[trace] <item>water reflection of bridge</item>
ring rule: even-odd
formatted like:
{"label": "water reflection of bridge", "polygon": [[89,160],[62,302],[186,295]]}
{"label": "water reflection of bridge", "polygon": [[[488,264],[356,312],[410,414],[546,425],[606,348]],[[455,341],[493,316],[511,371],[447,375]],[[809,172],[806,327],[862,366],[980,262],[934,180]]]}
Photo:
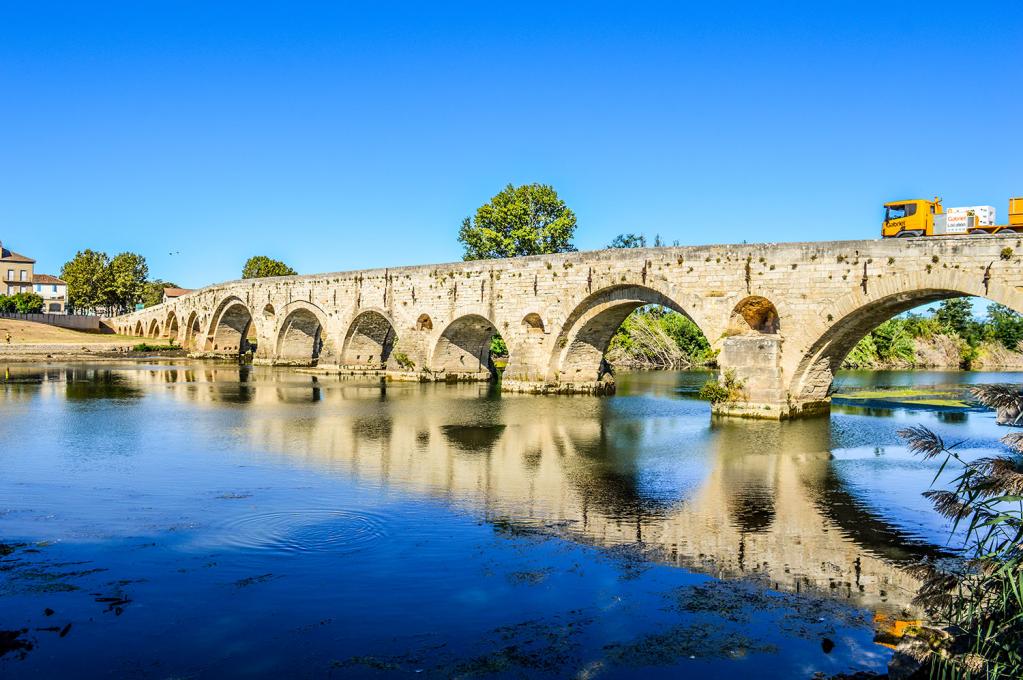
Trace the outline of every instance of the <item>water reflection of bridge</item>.
{"label": "water reflection of bridge", "polygon": [[439,498],[476,511],[505,526],[551,530],[578,541],[603,546],[640,544],[657,559],[719,576],[760,578],[783,591],[820,591],[889,612],[905,608],[919,583],[904,568],[937,548],[918,543],[863,506],[843,488],[831,465],[829,422],[731,422],[708,427],[706,417],[687,417],[688,402],[666,402],[663,412],[633,414],[621,412],[623,401],[579,397],[539,400],[487,391],[487,385],[446,386],[409,384],[394,386],[346,383],[294,373],[222,365],[117,371],[100,380],[68,370],[17,369],[53,390],[62,389],[72,398],[89,383],[92,397],[138,398],[162,384],[175,399],[202,404],[245,404],[235,411],[237,432],[256,448],[323,470],[339,472],[370,483]]}

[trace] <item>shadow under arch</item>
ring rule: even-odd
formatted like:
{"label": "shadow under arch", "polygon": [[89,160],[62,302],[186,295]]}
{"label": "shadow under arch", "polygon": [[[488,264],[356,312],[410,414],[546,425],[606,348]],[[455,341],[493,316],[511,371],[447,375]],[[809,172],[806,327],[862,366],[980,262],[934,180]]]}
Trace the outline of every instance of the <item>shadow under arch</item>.
{"label": "shadow under arch", "polygon": [[674,300],[652,288],[633,284],[622,284],[601,289],[589,295],[577,304],[566,320],[554,344],[554,348],[549,363],[549,373],[561,382],[578,383],[598,382],[609,371],[603,358],[614,334],[629,315],[638,308],[648,305],[660,305],[688,317],[704,333],[703,328]]}
{"label": "shadow under arch", "polygon": [[182,344],[186,349],[194,349],[197,342],[201,334],[201,328],[200,319],[198,313],[193,310],[186,319]]}
{"label": "shadow under arch", "polygon": [[212,316],[204,346],[205,351],[223,354],[235,354],[240,355],[246,353],[249,349],[248,335],[252,320],[252,315],[247,305],[239,297],[231,296],[221,302]]}
{"label": "shadow under arch", "polygon": [[434,372],[442,372],[450,379],[496,379],[497,373],[490,359],[490,348],[493,337],[498,334],[496,324],[480,314],[467,314],[457,318],[447,325],[437,341],[431,357],[431,367]]}
{"label": "shadow under arch", "polygon": [[322,358],[332,354],[329,338],[326,332],[326,316],[319,308],[306,304],[303,304],[284,309],[285,314],[277,335],[275,356],[277,363],[293,365],[317,365]]}
{"label": "shadow under arch", "polygon": [[345,366],[356,366],[378,368],[384,368],[397,340],[393,323],[383,312],[372,309],[366,309],[357,314],[350,325],[344,340],[340,363]]}
{"label": "shadow under arch", "polygon": [[756,295],[751,295],[741,300],[734,307],[729,320],[728,331],[733,334],[738,334],[754,332],[764,334],[777,334],[780,329],[780,321],[778,312],[774,304],[767,298]]}
{"label": "shadow under arch", "polygon": [[812,339],[794,371],[789,386],[789,394],[801,403],[824,402],[830,394],[834,376],[846,357],[860,340],[882,323],[900,314],[925,304],[960,297],[980,297],[1006,306],[1019,313],[1023,313],[1023,294],[992,285],[987,291],[984,284],[978,285],[961,274],[944,274],[934,287],[914,286],[903,280],[888,286],[889,291],[865,302],[862,295],[847,295],[832,306],[833,311],[807,332],[806,336]]}
{"label": "shadow under arch", "polygon": [[164,332],[165,336],[173,340],[177,340],[179,333],[179,325],[177,316],[174,311],[170,311],[165,319],[164,328]]}

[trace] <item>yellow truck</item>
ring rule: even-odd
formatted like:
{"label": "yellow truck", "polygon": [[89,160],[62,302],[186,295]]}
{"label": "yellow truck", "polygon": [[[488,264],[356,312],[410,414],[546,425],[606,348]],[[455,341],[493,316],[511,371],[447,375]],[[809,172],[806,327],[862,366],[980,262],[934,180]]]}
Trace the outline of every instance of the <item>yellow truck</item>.
{"label": "yellow truck", "polygon": [[1009,198],[1009,224],[997,225],[993,206],[975,206],[944,209],[940,198],[936,197],[932,200],[916,199],[884,203],[885,213],[882,230],[883,238],[899,238],[925,236],[976,234],[1023,234],[1023,197]]}

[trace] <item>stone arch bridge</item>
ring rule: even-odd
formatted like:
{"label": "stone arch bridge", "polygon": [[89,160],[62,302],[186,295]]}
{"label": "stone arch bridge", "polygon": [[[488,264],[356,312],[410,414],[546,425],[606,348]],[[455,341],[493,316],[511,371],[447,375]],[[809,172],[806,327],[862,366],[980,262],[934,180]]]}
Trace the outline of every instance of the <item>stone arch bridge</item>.
{"label": "stone arch bridge", "polygon": [[394,378],[430,380],[489,380],[496,374],[488,356],[491,338],[499,332],[509,347],[509,359],[501,384],[503,390],[540,393],[607,393],[614,387],[602,358],[615,330],[635,308],[656,303],[684,313],[700,327],[718,354],[719,365],[742,383],[732,402],[716,405],[719,413],[779,419],[827,411],[833,375],[857,341],[883,321],[921,304],[959,296],[980,296],[1023,313],[1023,245],[1017,236],[965,236],[859,241],[621,249],[300,276],[232,281],[204,288],[170,302],[109,320],[118,332],[173,340],[199,356],[237,356],[252,350],[257,364],[313,366],[358,374],[380,372]]}

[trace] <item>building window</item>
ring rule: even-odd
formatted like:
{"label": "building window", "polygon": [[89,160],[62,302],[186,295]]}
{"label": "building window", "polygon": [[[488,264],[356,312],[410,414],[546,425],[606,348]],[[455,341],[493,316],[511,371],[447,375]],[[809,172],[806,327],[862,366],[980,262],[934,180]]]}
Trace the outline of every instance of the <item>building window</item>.
{"label": "building window", "polygon": [[26,281],[27,279],[27,271],[23,269],[24,270],[20,270],[20,281]]}
{"label": "building window", "polygon": [[35,284],[35,290],[36,292],[40,292],[41,290],[41,285],[39,284]]}
{"label": "building window", "polygon": [[57,292],[57,285],[55,284],[53,285],[52,286],[52,292],[55,293]]}
{"label": "building window", "polygon": [[[8,271],[7,269],[7,280],[10,281],[14,281],[14,271],[13,269],[9,269]],[[10,288],[9,287],[8,292],[10,292]]]}

